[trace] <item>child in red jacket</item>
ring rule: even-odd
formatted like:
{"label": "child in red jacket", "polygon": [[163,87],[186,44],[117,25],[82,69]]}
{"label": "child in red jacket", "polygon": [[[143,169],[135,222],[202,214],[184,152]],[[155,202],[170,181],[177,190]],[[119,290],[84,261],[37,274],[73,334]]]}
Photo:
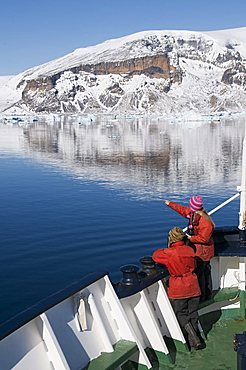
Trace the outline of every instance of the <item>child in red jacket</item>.
{"label": "child in red jacket", "polygon": [[186,207],[171,201],[165,199],[164,203],[182,216],[189,220],[187,234],[186,234],[189,241],[195,248],[197,269],[196,270],[201,291],[201,301],[211,298],[212,292],[212,287],[211,270],[210,261],[214,254],[214,242],[212,236],[214,228],[214,223],[203,207],[203,201],[201,196],[192,196],[189,201],[189,207]]}

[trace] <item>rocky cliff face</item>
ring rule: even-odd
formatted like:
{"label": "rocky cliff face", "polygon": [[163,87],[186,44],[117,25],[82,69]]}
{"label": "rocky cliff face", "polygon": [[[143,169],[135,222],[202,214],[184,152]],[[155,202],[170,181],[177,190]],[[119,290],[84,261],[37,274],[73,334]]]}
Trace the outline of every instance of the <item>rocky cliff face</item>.
{"label": "rocky cliff face", "polygon": [[[174,66],[170,64],[170,58],[166,55],[154,55],[113,62],[102,62],[94,64],[83,64],[60,72],[52,76],[40,77],[35,79],[27,80],[22,93],[22,101],[36,113],[41,112],[71,112],[96,111],[100,112],[103,109],[113,109],[119,102],[125,94],[122,84],[129,84],[133,77],[142,75],[151,79],[159,79],[161,83],[163,92],[167,93],[173,83],[182,83],[182,72],[178,66]],[[94,88],[100,85],[101,79],[96,77],[99,75],[104,76],[110,76],[112,82],[98,95],[98,102],[87,91]],[[131,107],[139,108],[139,99],[143,98],[143,94],[137,90],[132,95],[129,102]],[[66,81],[68,85],[66,91],[61,91],[60,85]],[[149,101],[154,101],[158,100],[155,94],[150,94]],[[147,104],[143,103],[142,108],[147,108]],[[116,75],[115,80],[111,75]],[[39,103],[37,107],[37,100]]]}
{"label": "rocky cliff face", "polygon": [[223,82],[228,85],[237,85],[241,87],[244,91],[246,87],[246,70],[245,65],[239,62],[238,61],[235,65],[230,68],[226,69],[222,77],[222,82]]}
{"label": "rocky cliff face", "polygon": [[62,113],[141,112],[177,113],[189,110],[194,110],[206,113],[218,110],[246,110],[246,29],[242,29],[240,35],[244,35],[245,42],[232,40],[221,36],[223,32],[218,33],[218,41],[216,31],[212,35],[193,32],[177,31],[152,31],[133,35],[85,49],[79,49],[64,57],[46,64],[24,72],[19,78],[17,89],[22,91],[22,98],[14,106],[33,112]]}

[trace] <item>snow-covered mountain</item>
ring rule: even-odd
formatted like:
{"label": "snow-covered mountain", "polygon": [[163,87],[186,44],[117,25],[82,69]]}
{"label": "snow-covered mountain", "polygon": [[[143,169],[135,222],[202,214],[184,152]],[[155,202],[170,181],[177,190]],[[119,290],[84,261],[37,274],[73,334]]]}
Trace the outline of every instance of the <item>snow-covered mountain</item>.
{"label": "snow-covered mountain", "polygon": [[146,113],[157,112],[169,114],[191,111],[206,113],[221,111],[237,112],[246,111],[246,26],[245,28],[208,32],[178,31],[147,31],[108,41],[95,46],[79,49],[63,57],[30,69],[16,76],[8,77],[0,77],[0,112],[11,113],[31,112],[36,113],[105,113],[109,112],[122,113]]}

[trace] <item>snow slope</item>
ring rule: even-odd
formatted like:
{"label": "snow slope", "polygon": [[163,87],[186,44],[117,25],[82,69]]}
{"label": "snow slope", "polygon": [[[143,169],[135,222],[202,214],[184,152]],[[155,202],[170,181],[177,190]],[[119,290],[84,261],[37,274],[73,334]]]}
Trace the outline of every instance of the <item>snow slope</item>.
{"label": "snow slope", "polygon": [[[141,54],[142,56],[151,55],[155,55],[157,51],[163,51],[163,43],[171,38],[187,40],[202,39],[206,42],[213,43],[213,51],[214,55],[223,52],[223,48],[230,42],[234,43],[236,49],[246,58],[246,26],[245,28],[208,32],[183,31],[157,30],[140,32],[127,36],[116,39],[112,39],[98,45],[77,49],[71,53],[55,60],[30,69],[21,74],[23,78],[33,79],[41,76],[52,75],[62,70],[74,67],[82,63],[87,64],[93,63],[94,64],[106,61],[124,60],[132,58],[136,58]],[[153,38],[157,41],[154,42],[160,42],[160,45],[158,49],[152,49],[148,47],[148,44],[144,44],[144,40]]]}

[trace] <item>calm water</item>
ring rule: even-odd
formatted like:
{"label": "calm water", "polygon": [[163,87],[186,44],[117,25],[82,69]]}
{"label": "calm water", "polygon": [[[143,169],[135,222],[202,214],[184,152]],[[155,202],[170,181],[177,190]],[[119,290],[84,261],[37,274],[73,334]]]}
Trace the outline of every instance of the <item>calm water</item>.
{"label": "calm water", "polygon": [[[72,117],[64,119],[56,118],[27,124],[0,124],[0,312],[2,321],[55,291],[92,271],[109,271],[112,279],[117,282],[121,276],[118,268],[124,264],[137,263],[142,256],[149,255],[158,247],[166,246],[167,231],[175,225],[186,226],[185,220],[163,205],[162,199],[170,199],[186,204],[191,195],[202,194],[208,211],[234,194],[241,179],[241,157],[245,120],[241,119],[209,123],[193,122],[181,124],[141,118],[116,120],[104,117],[98,118],[92,122]],[[235,201],[213,217],[217,225],[237,225],[239,203]]]}

